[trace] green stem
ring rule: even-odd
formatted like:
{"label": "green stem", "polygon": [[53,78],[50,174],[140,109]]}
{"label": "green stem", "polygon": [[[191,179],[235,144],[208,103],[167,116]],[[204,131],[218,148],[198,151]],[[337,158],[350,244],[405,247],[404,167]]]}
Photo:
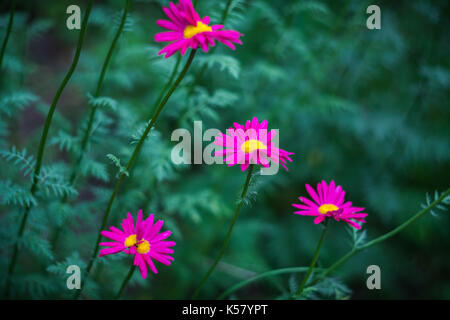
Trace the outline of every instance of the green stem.
{"label": "green stem", "polygon": [[322,278],[326,276],[332,272],[337,268],[344,263],[354,255],[359,252],[370,247],[388,239],[395,235],[411,224],[434,208],[437,205],[450,194],[450,189],[447,189],[442,195],[428,206],[417,213],[402,224],[389,232],[361,246],[354,248],[348,253],[341,258],[336,262],[324,271],[320,276]]}
{"label": "green stem", "polygon": [[[33,175],[32,185],[30,191],[33,196],[37,189],[44,151],[48,134],[55,109],[61,95],[64,89],[71,77],[78,63],[83,43],[89,17],[93,2],[93,0],[90,0],[82,24],[75,54],[71,65],[67,73],[59,87],[56,93],[49,110],[45,123],[39,146],[37,159]],[[11,278],[13,274],[17,258],[18,250],[18,244],[24,232],[30,209],[31,208],[26,206],[13,250],[13,255],[8,270],[6,289],[6,296],[8,299],[11,283]]]}
{"label": "green stem", "polygon": [[128,283],[132,276],[136,268],[137,267],[133,264],[132,264],[130,269],[120,288],[118,292],[114,298],[115,300],[119,299],[124,289]]}
{"label": "green stem", "polygon": [[224,24],[224,22],[225,22],[230,11],[230,7],[232,2],[232,0],[227,0],[227,2],[225,6],[225,8],[222,14],[219,24]]}
{"label": "green stem", "polygon": [[[105,59],[98,79],[95,93],[93,98],[97,98],[100,94],[103,84],[106,72],[107,69],[117,42],[122,32],[125,23],[129,8],[131,0],[126,0],[124,9],[120,24],[114,37]],[[80,166],[82,161],[88,144],[92,129],[97,109],[96,107],[92,106],[90,112],[87,128],[84,134],[81,145],[80,154],[77,159],[75,163],[74,168],[71,174],[69,182],[72,185],[76,179],[78,172]],[[64,198],[64,203],[67,198]]]}
{"label": "green stem", "polygon": [[[196,54],[196,50],[192,50],[185,66],[161,102],[158,107],[137,144],[125,168],[125,172],[129,172],[133,164],[136,159],[143,144],[149,133],[167,102],[186,74]],[[112,194],[107,205],[98,234],[95,247],[91,258],[82,281],[81,288],[75,295],[75,300],[80,296],[84,286],[84,284],[92,268],[98,252],[101,236],[100,231],[104,229],[106,225],[111,208],[118,193],[121,185],[127,174],[121,173],[116,183]]]}
{"label": "green stem", "polygon": [[[217,299],[220,300],[224,299],[225,297],[238,290],[245,286],[262,279],[282,274],[291,273],[302,273],[308,271],[310,267],[291,267],[289,268],[285,268],[277,269],[265,272],[238,283],[234,285],[221,294]],[[320,270],[320,268],[316,268],[313,270]]]}
{"label": "green stem", "polygon": [[301,283],[296,293],[293,298],[300,296],[308,280],[311,275],[319,255],[320,250],[327,230],[327,220],[324,221],[323,230],[318,244],[308,271]]}
{"label": "green stem", "polygon": [[2,70],[2,66],[4,54],[5,54],[6,48],[11,32],[14,19],[15,11],[16,0],[11,0],[10,15],[6,33],[2,46],[0,53],[0,70]]}
{"label": "green stem", "polygon": [[342,257],[330,267],[325,270],[319,277],[322,278],[329,274],[330,273],[335,269],[345,262],[351,257],[361,250],[357,248],[353,248],[353,249]]}
{"label": "green stem", "polygon": [[163,98],[164,94],[170,86],[172,83],[175,77],[179,67],[181,60],[181,55],[178,55],[177,60],[170,76],[169,79],[166,84],[160,92],[160,93],[155,102],[155,104],[154,109],[160,103],[162,98]]}
{"label": "green stem", "polygon": [[[96,90],[94,96],[96,99],[99,96],[103,85],[104,77],[115,47],[123,29],[131,0],[126,0],[124,9],[120,24],[114,37],[103,64],[97,83]],[[96,114],[97,108],[93,106],[91,106],[88,124],[81,143],[80,153],[76,160],[71,173],[69,181],[70,186],[74,184],[78,174],[78,172],[85,154],[86,149],[91,135],[92,128]],[[54,236],[52,242],[52,247],[55,249],[58,240],[60,235],[62,226],[58,226],[55,231]],[[62,200],[63,205],[68,201],[68,197],[69,196],[65,195]]]}
{"label": "green stem", "polygon": [[[310,268],[302,267],[298,267],[296,268],[287,268],[277,269],[262,273],[256,276],[238,283],[234,285],[228,289],[218,297],[219,300],[224,298],[233,292],[256,281],[261,279],[286,273],[301,272],[305,271]],[[396,229],[398,233],[400,231],[405,227],[404,225],[409,222],[413,219],[415,220],[430,210],[437,205],[450,193],[450,189],[434,202],[430,204],[430,206],[421,211],[402,225],[390,232],[368,243],[363,247],[371,246],[383,240],[387,239],[386,236],[387,235],[393,236],[393,233]],[[323,278],[345,262],[351,257],[358,252],[362,250],[360,246],[359,248],[354,248],[331,266],[327,269],[317,268],[312,269],[315,271],[323,271],[318,277]],[[314,283],[318,281],[315,279]]]}
{"label": "green stem", "polygon": [[[164,96],[164,94],[171,85],[178,71],[182,56],[178,54],[177,59],[177,60],[169,78],[165,85],[160,92],[152,108],[153,111],[160,104],[162,99]],[[133,175],[132,177],[131,173],[128,181],[132,181]],[[122,189],[123,192],[125,188],[126,190],[127,185],[125,185]]]}
{"label": "green stem", "polygon": [[[181,55],[177,56],[177,61],[173,69],[168,81],[162,90],[161,90],[159,95],[155,102],[153,109],[157,107],[161,101],[164,94],[171,84],[178,70],[179,65],[181,61]],[[55,231],[54,236],[52,242],[52,247],[55,248],[61,232],[61,225]],[[83,143],[81,150],[81,154],[76,166],[77,168],[81,164],[82,156],[86,147]],[[88,133],[89,129],[92,125],[91,120],[89,120],[88,127],[85,137],[91,136]],[[91,118],[93,118],[92,113],[96,113],[96,108],[93,107],[91,110]],[[70,184],[74,183],[76,176],[72,179],[71,175]],[[108,57],[112,51],[113,45],[112,45],[108,53]],[[64,203],[67,201],[67,197],[64,197],[63,202]],[[102,71],[102,74],[104,69],[105,71],[106,60]],[[121,27],[119,27],[117,35],[118,33],[119,35]],[[75,169],[73,173],[78,172]],[[104,77],[100,77],[101,80]],[[128,7],[128,0],[127,5]]]}
{"label": "green stem", "polygon": [[247,193],[251,178],[253,170],[255,165],[251,163],[248,169],[248,173],[246,179],[239,201],[239,203],[236,209],[234,216],[230,225],[224,242],[222,246],[219,254],[212,265],[204,276],[201,280],[192,297],[193,300],[199,295],[200,290],[206,281],[212,273],[219,262],[223,256],[227,247],[233,228],[236,222],[244,202],[244,199]]}

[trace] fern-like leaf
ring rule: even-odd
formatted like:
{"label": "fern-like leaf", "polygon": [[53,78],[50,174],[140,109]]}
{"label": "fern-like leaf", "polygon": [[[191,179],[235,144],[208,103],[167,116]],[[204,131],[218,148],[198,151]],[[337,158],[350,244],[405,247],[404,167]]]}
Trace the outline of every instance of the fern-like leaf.
{"label": "fern-like leaf", "polygon": [[36,198],[32,195],[30,191],[16,184],[15,184],[8,180],[9,181],[0,181],[0,203],[8,205],[14,205],[24,207],[29,207],[36,206],[37,202]]}
{"label": "fern-like leaf", "polygon": [[26,148],[20,151],[14,146],[12,146],[11,150],[0,150],[0,157],[2,157],[16,166],[23,172],[24,176],[28,176],[34,169],[36,161],[32,155],[28,155]]}
{"label": "fern-like leaf", "polygon": [[89,93],[88,96],[90,106],[91,105],[95,107],[98,107],[109,108],[113,110],[116,110],[117,108],[117,104],[118,104],[116,100],[110,97],[103,96],[101,97],[95,97]]}
{"label": "fern-like leaf", "polygon": [[125,167],[121,165],[121,162],[119,158],[112,154],[107,154],[107,158],[111,160],[115,166],[119,169],[119,171],[116,177],[118,177],[123,174],[124,174],[127,176],[129,176],[129,174]]}
{"label": "fern-like leaf", "polygon": [[82,163],[80,168],[82,175],[87,176],[93,176],[96,178],[105,182],[109,182],[109,176],[105,164],[96,161],[92,159],[85,158]]}
{"label": "fern-like leaf", "polygon": [[[448,211],[448,207],[450,204],[450,195],[447,195],[442,201],[433,208],[430,212],[434,217],[439,217],[439,213],[443,212]],[[422,203],[421,206],[424,209],[430,206],[433,202],[438,200],[442,194],[435,190],[434,194],[432,196],[428,193],[426,193],[426,199],[425,203]]]}
{"label": "fern-like leaf", "polygon": [[214,55],[209,55],[201,61],[201,65],[205,64],[210,68],[214,66],[215,65],[219,65],[221,71],[227,71],[230,75],[236,79],[238,79],[240,75],[241,67],[240,68],[240,63],[238,60],[231,56],[218,54],[212,54]]}
{"label": "fern-like leaf", "polygon": [[65,150],[70,152],[74,152],[78,153],[79,151],[79,138],[73,136],[63,131],[59,131],[57,136],[53,137],[49,140],[49,146],[54,145],[58,145],[58,146],[61,151]]}
{"label": "fern-like leaf", "polygon": [[37,96],[30,92],[22,91],[18,91],[4,97],[0,98],[0,112],[2,112],[9,116],[11,116],[15,110],[20,110],[24,108],[29,105],[29,104],[38,100]]}

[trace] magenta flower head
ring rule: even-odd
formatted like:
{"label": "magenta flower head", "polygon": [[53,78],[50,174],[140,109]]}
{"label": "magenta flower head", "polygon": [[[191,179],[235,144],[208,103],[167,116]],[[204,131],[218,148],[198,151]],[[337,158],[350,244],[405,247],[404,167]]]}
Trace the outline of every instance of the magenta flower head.
{"label": "magenta flower head", "polygon": [[291,204],[295,207],[302,210],[293,212],[296,214],[311,216],[315,216],[314,224],[318,224],[324,221],[326,217],[331,217],[337,221],[341,220],[347,223],[357,229],[361,229],[361,225],[352,220],[354,220],[365,223],[364,218],[369,214],[361,212],[366,208],[353,207],[351,202],[345,202],[345,193],[341,186],[335,186],[335,182],[333,180],[329,185],[324,181],[317,184],[317,192],[308,184],[305,185],[307,191],[314,201],[315,202],[303,197],[298,197],[304,204]]}
{"label": "magenta flower head", "polygon": [[266,119],[260,123],[255,116],[251,121],[247,120],[245,126],[234,122],[234,127],[227,130],[228,134],[221,133],[214,141],[215,145],[223,146],[225,149],[214,152],[214,156],[223,156],[225,161],[229,166],[233,166],[237,164],[241,164],[241,170],[245,171],[248,167],[250,163],[255,164],[259,164],[267,168],[270,161],[281,164],[288,172],[286,165],[287,161],[293,162],[290,157],[293,153],[277,148],[273,140],[277,133],[274,129],[268,132],[268,123]]}
{"label": "magenta flower head", "polygon": [[134,255],[134,265],[138,266],[143,278],[147,278],[147,264],[155,274],[158,273],[152,258],[166,265],[170,265],[174,258],[170,256],[174,251],[170,247],[174,247],[176,243],[172,241],[163,241],[171,235],[171,231],[167,231],[159,233],[163,225],[163,221],[159,220],[154,224],[154,215],[152,214],[145,220],[143,220],[142,210],[140,210],[135,225],[132,215],[128,213],[127,218],[123,219],[122,225],[122,230],[114,227],[110,227],[110,231],[101,231],[101,235],[115,241],[111,242],[102,242],[98,245],[109,247],[100,250],[99,258],[100,257],[121,252],[125,252],[127,254]]}
{"label": "magenta flower head", "polygon": [[234,50],[235,48],[234,43],[242,44],[240,38],[242,34],[233,30],[219,30],[225,27],[222,25],[209,25],[211,19],[207,16],[201,19],[199,15],[195,10],[192,4],[191,0],[179,0],[179,4],[170,3],[168,8],[163,7],[163,10],[170,20],[158,20],[157,23],[160,27],[170,30],[169,32],[162,32],[155,35],[154,40],[158,42],[173,42],[161,50],[158,55],[166,53],[165,58],[168,58],[179,51],[183,56],[188,48],[196,49],[200,46],[204,52],[208,52],[210,46],[215,46],[215,40],[219,41]]}

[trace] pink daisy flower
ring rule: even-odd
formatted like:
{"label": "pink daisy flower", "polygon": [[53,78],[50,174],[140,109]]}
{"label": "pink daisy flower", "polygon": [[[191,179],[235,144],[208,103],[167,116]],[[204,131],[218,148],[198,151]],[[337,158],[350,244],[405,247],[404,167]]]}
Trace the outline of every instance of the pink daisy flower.
{"label": "pink daisy flower", "polygon": [[161,50],[158,55],[166,53],[165,58],[169,58],[179,50],[183,56],[188,48],[197,49],[199,45],[204,52],[208,52],[210,46],[215,46],[215,40],[219,41],[234,50],[235,48],[234,43],[243,44],[239,38],[244,35],[236,31],[232,30],[219,30],[225,27],[222,25],[209,25],[211,19],[207,16],[201,19],[199,15],[195,10],[192,4],[191,0],[179,0],[179,4],[170,3],[168,8],[163,7],[163,10],[170,20],[158,20],[157,25],[170,31],[156,34],[154,38],[155,42],[173,42]]}
{"label": "pink daisy flower", "polygon": [[335,182],[333,180],[329,185],[324,181],[317,184],[317,192],[308,184],[305,185],[307,191],[314,201],[315,202],[303,197],[298,197],[304,204],[291,204],[295,207],[302,210],[293,212],[296,214],[311,216],[315,216],[314,224],[318,224],[325,220],[326,217],[331,217],[338,221],[342,220],[357,229],[361,229],[361,225],[352,220],[355,220],[364,223],[364,218],[369,214],[361,212],[366,208],[361,208],[352,206],[352,202],[344,202],[345,193],[341,186],[335,186]]}
{"label": "pink daisy flower", "polygon": [[214,152],[214,156],[223,156],[225,161],[229,166],[233,166],[237,164],[241,164],[241,170],[245,171],[248,167],[250,163],[255,164],[260,164],[265,167],[269,167],[269,162],[279,163],[288,171],[285,165],[287,160],[292,162],[290,155],[295,154],[276,147],[272,140],[276,135],[276,131],[272,129],[269,133],[267,129],[268,124],[267,120],[263,120],[260,124],[255,116],[251,121],[247,120],[245,126],[234,122],[234,128],[228,128],[228,134],[221,133],[215,140],[213,144],[225,147],[223,150]]}
{"label": "pink daisy flower", "polygon": [[134,256],[134,265],[138,266],[143,278],[147,278],[147,264],[155,274],[158,273],[152,258],[166,265],[170,265],[174,258],[169,256],[175,251],[169,247],[174,247],[176,243],[172,241],[163,241],[171,235],[171,231],[167,231],[159,233],[163,225],[163,221],[159,220],[154,224],[154,215],[152,214],[145,220],[143,220],[142,210],[140,210],[135,225],[132,215],[128,213],[127,218],[123,219],[122,225],[122,230],[111,226],[109,231],[101,231],[101,235],[115,241],[111,242],[102,242],[98,245],[109,247],[100,250],[99,257],[116,253],[123,252]]}

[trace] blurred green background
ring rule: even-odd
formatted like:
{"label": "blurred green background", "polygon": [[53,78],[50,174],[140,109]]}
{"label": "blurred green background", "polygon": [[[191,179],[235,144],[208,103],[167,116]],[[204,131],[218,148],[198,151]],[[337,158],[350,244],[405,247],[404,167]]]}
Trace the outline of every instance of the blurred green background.
{"label": "blurred green background", "polygon": [[[321,230],[310,217],[294,215],[291,204],[307,194],[303,185],[333,180],[347,191],[346,198],[370,213],[364,226],[370,240],[396,227],[419,210],[429,192],[430,198],[449,187],[450,168],[449,129],[450,68],[449,1],[307,1],[231,0],[225,26],[246,34],[235,52],[220,44],[214,54],[199,52],[186,78],[172,97],[143,149],[133,175],[126,181],[114,205],[108,225],[115,225],[129,212],[155,213],[173,233],[175,262],[169,267],[157,263],[159,273],[144,280],[136,272],[123,297],[130,299],[188,299],[217,254],[229,224],[246,175],[237,167],[198,165],[175,166],[169,157],[175,143],[169,140],[176,127],[192,130],[194,120],[203,120],[203,128],[227,129],[234,121],[242,123],[255,116],[269,121],[269,127],[280,130],[280,148],[296,153],[287,173],[282,168],[276,176],[259,176],[252,187],[250,204],[243,208],[224,258],[202,290],[200,297],[214,299],[227,288],[254,275],[277,268],[309,266]],[[169,2],[135,0],[109,67],[101,95],[107,98],[97,114],[95,130],[76,185],[37,194],[15,272],[13,298],[70,298],[73,293],[67,290],[65,268],[70,264],[85,265],[92,252],[100,222],[119,169],[105,156],[113,153],[123,164],[128,161],[135,139],[152,114],[154,103],[177,61],[178,54],[166,60],[156,54],[164,46],[153,41],[154,34],[163,30],[154,23],[164,17],[161,7]],[[39,2],[30,0],[18,2],[12,34],[7,48],[0,80],[0,149],[27,149],[27,154],[35,156],[48,107],[71,62],[79,33],[66,29],[66,7],[77,3],[84,13],[87,1],[64,0]],[[425,216],[393,238],[355,256],[340,268],[309,298],[394,299],[450,299],[450,220],[447,212]],[[50,174],[64,181],[71,172],[90,107],[88,94],[94,92],[98,75],[118,25],[125,0],[94,1],[79,65],[58,103],[43,162]],[[0,163],[0,191],[1,283],[3,288],[14,239],[30,183],[18,166],[1,158]],[[126,254],[99,259],[84,290],[83,298],[110,298],[117,291],[130,265]],[[300,274],[286,274],[257,282],[232,294],[230,298],[251,299],[287,298],[302,278]],[[327,267],[351,249],[351,239],[343,223],[332,222],[317,265]],[[217,25],[228,0],[198,0],[197,11]],[[366,29],[366,7],[372,3],[381,7],[381,30]],[[366,268],[373,264],[381,266],[382,290],[368,290]],[[8,21],[9,1],[1,1],[0,36],[3,41]],[[61,196],[69,194],[70,202],[61,205]]]}

